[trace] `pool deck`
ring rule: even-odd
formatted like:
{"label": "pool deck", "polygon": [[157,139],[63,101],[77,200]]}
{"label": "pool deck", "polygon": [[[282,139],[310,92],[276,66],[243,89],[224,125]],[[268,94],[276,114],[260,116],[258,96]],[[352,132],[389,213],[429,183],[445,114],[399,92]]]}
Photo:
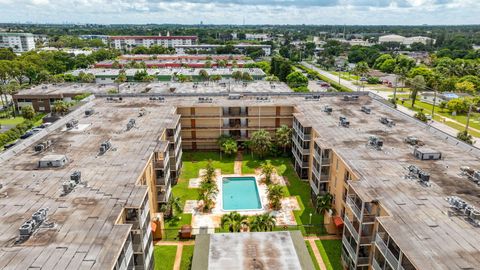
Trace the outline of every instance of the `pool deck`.
{"label": "pool deck", "polygon": [[[199,209],[197,200],[187,200],[184,207],[184,213],[192,213],[192,220],[191,225],[194,229],[191,233],[195,235],[200,233],[198,228],[207,228],[208,233],[213,233],[216,228],[220,227],[221,217],[225,214],[235,211],[235,210],[230,211],[222,209],[222,180],[226,177],[255,177],[260,198],[262,205],[262,209],[256,210],[236,210],[239,214],[250,216],[271,212],[275,216],[278,226],[284,226],[297,225],[293,211],[300,210],[300,207],[296,197],[287,197],[282,199],[282,208],[278,211],[272,211],[269,206],[267,196],[267,185],[261,181],[261,178],[259,174],[230,174],[222,175],[220,170],[216,169],[216,176],[217,184],[219,188],[219,192],[216,198],[217,203],[210,213],[202,213]],[[199,177],[190,179],[189,184],[189,188],[198,188],[203,170],[199,170]],[[280,184],[285,184],[281,177],[277,177]]]}

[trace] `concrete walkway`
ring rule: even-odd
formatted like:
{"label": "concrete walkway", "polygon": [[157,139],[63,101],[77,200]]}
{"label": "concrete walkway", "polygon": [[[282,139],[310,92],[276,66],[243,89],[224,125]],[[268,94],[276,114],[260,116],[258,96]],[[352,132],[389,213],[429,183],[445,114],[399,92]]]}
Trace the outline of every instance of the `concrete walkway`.
{"label": "concrete walkway", "polygon": [[322,258],[314,239],[309,239],[308,242],[309,242],[315,257],[318,264],[321,270],[325,270],[327,269],[325,264]]}
{"label": "concrete walkway", "polygon": [[[431,121],[430,125],[452,136],[456,137],[458,132],[459,131],[447,125],[437,121]],[[322,75],[338,83],[338,76],[332,74],[315,66],[305,62],[302,62],[302,66],[303,65],[318,72]],[[371,92],[385,99],[389,98],[388,96],[393,93],[380,91],[364,86],[363,90]],[[361,90],[359,86],[353,84],[353,82],[344,79],[340,79],[340,83],[344,86],[352,90],[352,91],[356,91]],[[415,115],[415,112],[404,106],[398,104],[397,109],[411,116]],[[480,149],[480,138],[473,137],[475,142],[474,146]],[[456,123],[460,125],[465,125],[452,119],[448,118],[447,121]],[[476,129],[470,128],[471,129],[480,132],[480,131]]]}
{"label": "concrete walkway", "polygon": [[242,173],[242,167],[243,155],[242,151],[238,151],[237,154],[236,158],[234,162],[234,174],[241,175]]}
{"label": "concrete walkway", "polygon": [[177,246],[176,254],[174,263],[173,270],[180,270],[182,255],[183,250],[183,246],[188,245],[193,245],[196,243],[193,241],[179,241],[181,242],[175,241],[158,241],[154,243],[157,246]]}
{"label": "concrete walkway", "polygon": [[342,236],[340,235],[324,235],[320,236],[304,236],[304,239],[307,240],[341,240],[342,238]]}

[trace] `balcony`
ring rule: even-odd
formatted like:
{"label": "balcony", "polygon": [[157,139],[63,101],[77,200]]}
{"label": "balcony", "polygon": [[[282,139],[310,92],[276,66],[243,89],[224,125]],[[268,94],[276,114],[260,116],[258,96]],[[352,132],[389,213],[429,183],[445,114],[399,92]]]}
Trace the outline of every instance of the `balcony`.
{"label": "balcony", "polygon": [[347,197],[347,201],[346,199],[347,204],[351,209],[353,213],[354,213],[357,218],[357,219],[361,220],[361,212],[359,208],[355,203],[353,197],[355,196],[350,195],[348,196]]}
{"label": "balcony", "polygon": [[164,168],[165,163],[164,160],[156,160],[158,161],[154,161],[154,168],[157,169],[164,169],[165,167]]}
{"label": "balcony", "polygon": [[375,259],[374,257],[372,260],[372,268],[375,270],[382,270],[382,268],[379,264]]}
{"label": "balcony", "polygon": [[345,247],[347,250],[351,259],[354,260],[356,259],[356,253],[355,251],[348,241],[344,235],[342,238],[342,242]]}
{"label": "balcony", "polygon": [[370,236],[364,236],[360,237],[360,245],[370,245],[372,242],[372,235],[368,235]]}
{"label": "balcony", "polygon": [[380,237],[378,233],[375,238],[375,242],[380,251],[385,257],[387,261],[393,269],[397,269],[399,262],[388,248],[386,244],[381,237]]}
{"label": "balcony", "polygon": [[359,235],[357,231],[349,219],[347,215],[345,215],[344,218],[344,222],[346,226],[354,238],[354,239],[358,241],[359,237]]}
{"label": "balcony", "polygon": [[359,257],[357,260],[357,266],[362,266],[369,265],[369,259],[371,258],[367,257]]}
{"label": "balcony", "polygon": [[376,217],[377,216],[373,215],[364,214],[362,222],[363,224],[368,223],[374,223],[376,219]]}

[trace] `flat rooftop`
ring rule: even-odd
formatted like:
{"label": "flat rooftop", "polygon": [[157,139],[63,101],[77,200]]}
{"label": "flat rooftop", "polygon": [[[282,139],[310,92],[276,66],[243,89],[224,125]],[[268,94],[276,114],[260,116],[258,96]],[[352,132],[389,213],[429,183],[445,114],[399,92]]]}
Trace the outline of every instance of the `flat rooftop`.
{"label": "flat rooftop", "polygon": [[[252,81],[247,83],[230,81],[225,81],[218,83],[211,82],[185,83],[160,82],[144,83],[124,83],[120,85],[120,93],[125,94],[172,94],[171,89],[174,88],[174,93],[219,93],[240,92],[263,93],[269,93],[294,92],[284,83],[280,82]],[[115,85],[106,85],[91,83],[63,83],[61,84],[55,84],[41,85],[20,91],[15,97],[23,98],[32,96],[45,95],[61,96],[63,94],[80,94],[84,93],[101,94],[107,94],[108,90],[118,87]]]}
{"label": "flat rooftop", "polygon": [[[174,74],[181,74],[189,76],[198,76],[201,69],[197,68],[148,68],[146,70],[149,75],[164,76],[170,76]],[[257,68],[205,68],[209,75],[230,75],[236,71],[247,72],[254,76],[263,76],[267,75],[261,69]],[[92,74],[96,76],[118,76],[120,69],[112,69],[94,68],[92,69],[80,69],[69,72],[69,74],[72,74],[76,76],[81,72],[88,73]],[[136,72],[144,70],[145,69],[125,69],[126,76],[134,76]]]}
{"label": "flat rooftop", "polygon": [[[317,141],[326,148],[330,148],[338,154],[358,176],[360,180],[351,182],[352,187],[364,202],[378,201],[392,215],[379,218],[381,224],[414,264],[420,269],[477,269],[480,264],[480,228],[475,227],[459,216],[450,216],[446,197],[456,195],[480,210],[480,187],[460,175],[460,166],[468,166],[478,170],[480,165],[479,149],[467,147],[462,143],[421,123],[364,95],[358,102],[345,102],[341,97],[323,98],[317,104],[307,103],[297,107],[302,124],[313,127],[320,133]],[[442,152],[442,159],[424,161],[416,159],[413,155],[414,147],[403,142],[406,136],[414,136],[426,143],[424,147]],[[429,173],[431,186],[427,187],[420,184],[415,180],[406,179],[407,167],[412,164]],[[378,136],[384,140],[384,145],[381,151],[365,146],[370,136]],[[380,117],[387,117],[394,120],[396,125],[391,128],[379,122]],[[339,126],[339,116],[345,116],[350,122],[350,129]],[[324,113],[322,109],[327,104],[334,108],[331,116]],[[372,114],[364,114],[360,109],[362,105],[369,106]]]}
{"label": "flat rooftop", "polygon": [[195,249],[192,264],[192,270],[212,270],[235,269],[241,270],[258,269],[264,269],[287,270],[294,269],[313,270],[314,268],[302,235],[299,231],[285,232],[261,232],[239,233],[220,233],[209,235],[198,235],[195,244]]}
{"label": "flat rooftop", "polygon": [[[138,106],[129,102],[117,103],[110,103],[103,99],[97,99],[86,105],[95,107],[95,113],[89,117],[84,117],[84,108],[71,113],[67,118],[74,116],[79,122],[79,129],[65,130],[64,125],[55,128],[55,123],[51,126],[52,130],[43,138],[31,137],[37,142],[9,159],[0,163],[0,182],[4,185],[0,192],[0,269],[6,268],[25,269],[35,268],[48,269],[110,269],[115,263],[123,243],[128,236],[131,225],[114,225],[125,207],[139,207],[147,195],[147,187],[138,185],[139,178],[158,143],[158,139],[165,127],[169,126],[174,119],[174,107],[163,104],[154,104]],[[24,243],[14,244],[19,235],[18,230],[21,224],[30,218],[32,214],[40,208],[48,208],[48,222],[53,222],[53,228],[41,228]],[[51,155],[66,155],[69,161],[63,168],[38,168],[37,163],[41,158]],[[81,183],[69,194],[62,196],[62,182],[70,179],[70,174],[77,170],[81,172]],[[52,144],[45,152],[35,153],[32,148],[38,143],[51,139]],[[100,143],[109,139],[113,147],[103,155],[99,155]],[[125,131],[129,119],[136,119],[136,125],[132,130]],[[139,108],[145,108],[146,114],[139,118]]]}

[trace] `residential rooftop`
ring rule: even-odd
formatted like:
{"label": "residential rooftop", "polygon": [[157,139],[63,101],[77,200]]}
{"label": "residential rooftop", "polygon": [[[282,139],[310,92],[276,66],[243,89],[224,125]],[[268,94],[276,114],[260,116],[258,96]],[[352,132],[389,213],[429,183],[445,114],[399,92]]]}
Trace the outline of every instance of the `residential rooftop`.
{"label": "residential rooftop", "polygon": [[[192,68],[150,68],[146,70],[149,75],[166,76],[170,76],[174,74],[181,74],[189,76],[198,76],[202,69]],[[247,72],[254,76],[266,76],[262,69],[256,68],[205,68],[204,70],[210,75],[230,75],[236,71]],[[69,74],[72,74],[76,76],[81,72],[88,73],[92,74],[96,76],[118,76],[120,69],[109,69],[95,68],[93,69],[80,69],[69,72]],[[136,72],[144,70],[145,69],[125,69],[126,76],[134,76]]]}
{"label": "residential rooftop", "polygon": [[[325,148],[333,149],[358,177],[360,181],[350,181],[350,185],[363,202],[378,202],[390,215],[378,218],[380,223],[418,269],[477,269],[480,264],[480,229],[467,222],[462,216],[449,215],[450,206],[445,199],[449,196],[458,196],[480,210],[480,187],[460,175],[460,166],[468,166],[478,170],[480,162],[480,150],[469,146],[435,129],[369,98],[363,95],[358,102],[346,102],[341,98],[323,98],[318,104],[308,103],[297,106],[299,119],[304,126],[310,126],[319,132],[318,143]],[[408,136],[414,136],[423,141],[426,147],[442,153],[442,159],[425,161],[416,159],[413,154],[414,148],[403,141]],[[408,165],[415,165],[430,174],[431,187],[421,185],[417,180],[407,179]],[[378,136],[385,142],[381,151],[368,147],[367,143],[370,136]],[[378,120],[382,117],[387,117],[395,121],[395,126],[389,128]],[[346,128],[339,125],[339,116],[347,117],[351,127]],[[332,114],[328,115],[321,109],[328,104],[333,108]],[[372,114],[365,114],[360,110],[361,106],[369,106]]]}
{"label": "residential rooftop", "polygon": [[[0,177],[3,187],[0,191],[0,268],[28,269],[32,268],[51,269],[110,269],[116,262],[123,244],[130,233],[130,224],[115,225],[125,207],[140,207],[147,194],[147,188],[138,184],[139,178],[158,143],[158,139],[165,128],[175,120],[173,107],[165,104],[135,105],[135,103],[110,103],[103,99],[96,99],[49,127],[50,131],[45,137],[39,139],[40,133],[28,139],[36,143],[6,160],[0,163]],[[39,228],[26,242],[15,244],[21,224],[29,219],[34,212],[41,208],[48,208],[47,222],[54,225],[50,228]],[[53,154],[67,156],[68,161],[65,166],[58,168],[38,168],[37,162],[44,157]],[[62,196],[62,184],[75,171],[81,171],[81,183],[77,185],[71,193]],[[34,153],[33,145],[50,139],[53,143],[45,152]],[[63,123],[72,117],[79,121],[78,129],[66,130]],[[113,147],[103,155],[99,155],[100,144],[109,139]],[[136,127],[126,132],[129,119],[136,119]],[[95,113],[88,117],[84,117],[84,109],[94,107]],[[139,118],[139,108],[145,108],[146,114]]]}

